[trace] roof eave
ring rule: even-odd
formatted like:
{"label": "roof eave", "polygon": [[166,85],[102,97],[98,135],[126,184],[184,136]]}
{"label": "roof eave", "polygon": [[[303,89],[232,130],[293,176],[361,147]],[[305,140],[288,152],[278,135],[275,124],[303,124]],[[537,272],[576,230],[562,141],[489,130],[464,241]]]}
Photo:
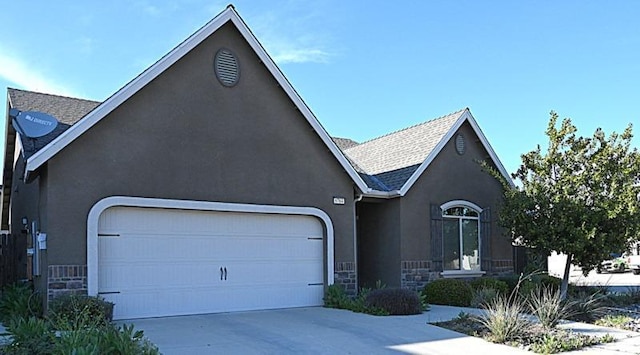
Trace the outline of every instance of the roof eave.
{"label": "roof eave", "polygon": [[401,194],[399,190],[387,191],[382,191],[369,188],[363,194],[364,197],[368,197],[382,199],[389,199],[403,196],[403,194]]}

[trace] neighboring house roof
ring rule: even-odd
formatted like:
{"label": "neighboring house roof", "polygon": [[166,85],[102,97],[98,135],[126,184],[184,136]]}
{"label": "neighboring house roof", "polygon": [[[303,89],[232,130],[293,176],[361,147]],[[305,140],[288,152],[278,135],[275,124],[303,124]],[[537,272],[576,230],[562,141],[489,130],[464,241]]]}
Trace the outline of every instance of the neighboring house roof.
{"label": "neighboring house roof", "polygon": [[511,178],[504,168],[471,114],[468,108],[419,124],[343,149],[344,153],[366,183],[373,189],[394,193],[400,196],[404,195],[458,129],[465,122],[469,122],[498,169],[507,180],[511,183]]}
{"label": "neighboring house roof", "polygon": [[27,159],[25,174],[25,180],[29,179],[28,175],[44,164],[55,155],[145,86],[225,24],[231,22],[238,30],[295,105],[354,182],[363,193],[370,193],[370,189],[354,169],[286,78],[235,10],[231,4],[225,10],[159,60],[90,112],[74,125],[55,138],[48,144]]}
{"label": "neighboring house roof", "polygon": [[81,99],[27,91],[12,88],[8,88],[8,99],[11,107],[24,111],[36,111],[48,113],[57,119],[59,123],[54,131],[42,137],[31,139],[27,139],[20,137],[23,148],[23,154],[28,158],[44,147],[54,139],[60,135],[84,116],[100,104],[100,102]]}

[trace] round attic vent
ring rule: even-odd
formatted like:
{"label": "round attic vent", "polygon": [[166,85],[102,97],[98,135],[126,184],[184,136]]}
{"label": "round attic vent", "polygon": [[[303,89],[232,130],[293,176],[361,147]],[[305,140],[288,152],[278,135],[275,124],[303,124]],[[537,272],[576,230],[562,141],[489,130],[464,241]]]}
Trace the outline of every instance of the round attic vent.
{"label": "round attic vent", "polygon": [[456,137],[455,142],[455,147],[458,154],[460,155],[464,154],[465,150],[465,140],[463,135],[462,134],[458,134]]}
{"label": "round attic vent", "polygon": [[231,87],[237,84],[240,74],[239,69],[239,65],[235,55],[229,50],[224,48],[217,51],[215,56],[214,63],[214,67],[216,76],[222,85],[229,87]]}

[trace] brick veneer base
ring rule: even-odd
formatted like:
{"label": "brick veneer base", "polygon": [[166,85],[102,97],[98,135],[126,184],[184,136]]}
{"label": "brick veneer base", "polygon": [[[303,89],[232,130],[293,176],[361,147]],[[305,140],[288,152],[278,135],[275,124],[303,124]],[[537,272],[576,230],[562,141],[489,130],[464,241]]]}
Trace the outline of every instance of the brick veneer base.
{"label": "brick veneer base", "polygon": [[341,285],[349,296],[355,296],[357,293],[357,277],[355,263],[353,262],[336,262],[334,270],[334,284]]}
{"label": "brick veneer base", "polygon": [[48,268],[48,278],[47,285],[48,299],[51,300],[59,296],[71,294],[87,294],[87,265],[50,265]]}

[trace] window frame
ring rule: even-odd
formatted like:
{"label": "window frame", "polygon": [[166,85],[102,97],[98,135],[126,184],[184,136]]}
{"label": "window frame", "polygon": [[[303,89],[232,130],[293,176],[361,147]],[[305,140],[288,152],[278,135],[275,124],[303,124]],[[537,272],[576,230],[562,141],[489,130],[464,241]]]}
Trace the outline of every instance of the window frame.
{"label": "window frame", "polygon": [[[454,200],[441,205],[440,207],[441,217],[443,221],[442,228],[444,228],[444,221],[445,219],[458,221],[458,231],[459,261],[460,268],[446,270],[444,260],[442,260],[442,270],[441,275],[446,278],[449,277],[476,277],[484,275],[486,272],[482,270],[482,239],[481,235],[482,231],[481,222],[481,217],[483,209],[477,205],[471,202],[463,200]],[[463,220],[475,220],[477,224],[478,258],[478,264],[479,268],[474,270],[466,270],[462,269],[462,259],[464,246],[462,224]],[[455,207],[467,208],[476,212],[477,216],[463,216],[445,215],[446,211]],[[444,239],[444,230],[441,235]],[[444,240],[442,246],[444,249]]]}

